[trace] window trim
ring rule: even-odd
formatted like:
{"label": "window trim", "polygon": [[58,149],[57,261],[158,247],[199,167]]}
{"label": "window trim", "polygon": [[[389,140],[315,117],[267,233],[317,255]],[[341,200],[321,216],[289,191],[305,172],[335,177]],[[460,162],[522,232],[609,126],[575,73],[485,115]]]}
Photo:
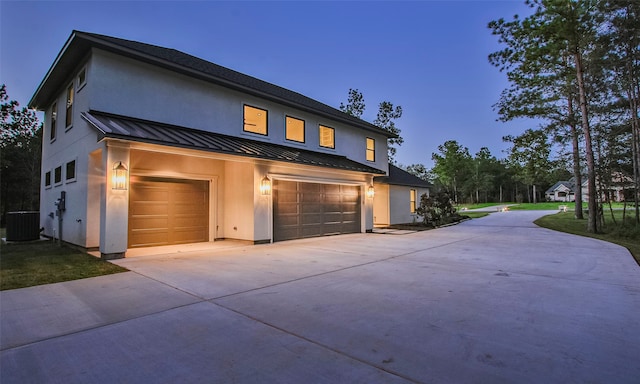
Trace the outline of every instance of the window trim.
{"label": "window trim", "polygon": [[[73,82],[66,88],[65,103],[65,131],[71,129],[73,125],[73,108],[76,94],[74,86],[75,82]],[[71,97],[68,96],[71,95]]]}
{"label": "window trim", "polygon": [[[76,158],[73,159],[65,163],[65,168],[64,166],[65,171],[65,175],[64,180],[65,184],[68,183],[72,183],[77,181],[77,163],[78,165],[77,158]],[[68,165],[73,162],[74,163],[73,172],[73,178],[69,178]]]}
{"label": "window trim", "polygon": [[[77,90],[76,93],[80,91],[87,83],[87,68],[85,65],[78,73],[78,75],[76,77],[76,81],[77,85],[76,86]],[[80,75],[83,74],[84,72],[84,81],[81,82],[81,80]]]}
{"label": "window trim", "polygon": [[58,115],[57,101],[52,104],[51,108],[50,125],[49,129],[50,131],[50,142],[54,142],[56,140],[57,136],[57,113]]}
{"label": "window trim", "polygon": [[[320,124],[318,124],[319,130],[318,128],[319,140],[319,147],[329,149],[335,149],[336,139],[335,132],[335,128],[326,125]],[[332,131],[332,146],[328,146],[322,145],[322,136],[321,132],[323,128],[328,129]]]}
{"label": "window trim", "polygon": [[[243,104],[243,133],[245,133],[267,137],[269,133],[269,119],[268,110],[263,108],[248,104],[244,103],[246,104]],[[256,132],[245,129],[247,125],[245,121],[246,120],[245,115],[246,117],[246,109],[247,107],[259,110],[264,112],[265,114],[265,133]]]}
{"label": "window trim", "polygon": [[[375,139],[374,139],[370,137],[366,137],[366,149],[365,158],[367,161],[374,162],[376,161]],[[370,141],[373,145],[373,148],[369,148],[369,145]],[[369,159],[369,154],[371,153],[372,155],[372,159]]]}
{"label": "window trim", "polygon": [[[53,175],[54,181],[53,179],[54,186],[57,186],[62,185],[64,177],[63,177],[62,173],[63,169],[62,170],[62,165],[60,165],[55,168],[54,169]],[[56,181],[56,172],[59,168],[60,172],[60,180],[58,181]]]}
{"label": "window trim", "polygon": [[[44,185],[45,189],[49,189],[52,188],[52,172],[50,168],[49,170],[45,172],[44,183]],[[47,182],[48,180],[48,184]]]}
{"label": "window trim", "polygon": [[417,203],[417,190],[415,189],[410,189],[410,213],[416,213]]}
{"label": "window trim", "polygon": [[[296,143],[306,143],[306,123],[304,119],[297,118],[290,115],[285,115],[285,140]],[[293,139],[288,138],[288,119],[296,120],[297,121],[302,122],[302,139],[301,141]]]}

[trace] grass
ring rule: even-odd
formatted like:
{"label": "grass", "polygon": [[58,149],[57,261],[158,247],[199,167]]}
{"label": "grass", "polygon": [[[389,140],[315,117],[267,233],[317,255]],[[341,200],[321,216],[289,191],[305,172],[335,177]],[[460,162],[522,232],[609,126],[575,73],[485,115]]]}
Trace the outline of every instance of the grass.
{"label": "grass", "polygon": [[0,290],[14,289],[105,275],[127,271],[126,269],[86,254],[68,247],[60,246],[48,241],[39,241],[35,242],[1,244],[0,249]]}
{"label": "grass", "polygon": [[[528,203],[505,202],[503,203],[484,203],[469,205],[460,205],[458,208],[459,213],[462,208],[471,209],[484,208],[486,207],[512,205],[508,208],[511,210],[558,210],[561,205],[566,205],[569,211],[575,211],[575,202],[550,202]],[[615,209],[622,209],[624,205],[621,203],[612,203],[612,207]],[[587,207],[587,203],[583,203],[583,208],[586,212]],[[628,205],[626,210],[630,211],[634,209]],[[609,206],[605,204],[603,209],[608,210]],[[461,212],[466,214],[469,212]]]}
{"label": "grass", "polygon": [[474,219],[483,217],[489,215],[489,212],[459,212],[461,215],[470,217],[470,218]]}
{"label": "grass", "polygon": [[640,225],[634,225],[629,219],[625,225],[621,225],[622,215],[622,211],[615,211],[616,218],[619,224],[616,227],[612,222],[608,213],[605,216],[606,224],[603,233],[594,234],[586,232],[586,220],[576,220],[572,212],[554,214],[545,216],[535,221],[535,224],[545,228],[572,234],[590,237],[614,243],[626,247],[631,253],[640,266]]}

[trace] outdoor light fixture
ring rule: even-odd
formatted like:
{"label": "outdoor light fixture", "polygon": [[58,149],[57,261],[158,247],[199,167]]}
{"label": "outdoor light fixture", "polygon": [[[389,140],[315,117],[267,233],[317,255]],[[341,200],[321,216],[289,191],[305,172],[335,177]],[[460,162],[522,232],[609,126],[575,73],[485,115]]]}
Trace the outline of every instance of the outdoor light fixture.
{"label": "outdoor light fixture", "polygon": [[114,164],[112,176],[112,190],[127,190],[127,174],[128,170],[126,166],[121,162],[117,162],[119,163]]}
{"label": "outdoor light fixture", "polygon": [[270,195],[271,193],[271,181],[266,175],[261,181],[260,185],[260,189],[261,195]]}
{"label": "outdoor light fixture", "polygon": [[366,194],[368,198],[373,198],[375,193],[373,185],[370,185],[367,190]]}

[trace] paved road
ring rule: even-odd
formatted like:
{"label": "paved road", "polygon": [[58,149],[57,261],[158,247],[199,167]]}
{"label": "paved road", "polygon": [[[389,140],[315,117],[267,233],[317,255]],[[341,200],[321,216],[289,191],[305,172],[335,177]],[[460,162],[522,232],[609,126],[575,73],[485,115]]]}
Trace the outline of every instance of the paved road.
{"label": "paved road", "polygon": [[248,247],[226,248],[125,259],[117,262],[132,272],[64,283],[1,292],[0,383],[54,382],[67,383],[202,383],[638,383],[640,379],[640,268],[624,248],[591,239],[562,234],[539,228],[530,223],[543,212],[512,211],[499,213],[451,227],[405,235],[359,234]]}

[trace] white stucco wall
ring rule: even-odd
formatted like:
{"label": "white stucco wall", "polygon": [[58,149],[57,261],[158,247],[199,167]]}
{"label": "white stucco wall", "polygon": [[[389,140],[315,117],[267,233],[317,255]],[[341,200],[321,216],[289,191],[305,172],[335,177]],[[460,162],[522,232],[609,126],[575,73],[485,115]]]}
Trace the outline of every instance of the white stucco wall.
{"label": "white stucco wall", "polygon": [[389,206],[389,184],[378,183],[374,183],[374,189],[375,189],[373,213],[374,217],[373,220],[375,225],[390,225]]}
{"label": "white stucco wall", "polygon": [[411,223],[415,221],[420,221],[420,219],[415,213],[411,213],[410,208],[410,189],[416,189],[417,194],[416,201],[416,207],[419,206],[420,201],[420,197],[424,194],[429,192],[428,188],[418,188],[405,186],[389,185],[389,200],[390,224],[394,224]]}
{"label": "white stucco wall", "polygon": [[[356,128],[303,111],[256,97],[150,65],[98,50],[93,50],[91,78],[92,86],[95,91],[91,100],[90,108],[106,112],[242,137],[316,151],[336,154],[346,156],[355,161],[386,171],[388,167],[386,136]],[[245,104],[268,110],[268,136],[243,132],[243,108]],[[285,118],[287,114],[305,121],[305,143],[300,143],[285,140]],[[335,149],[328,149],[319,146],[319,125],[325,125],[335,129]],[[366,161],[366,136],[376,140],[376,162]]]}
{"label": "white stucco wall", "polygon": [[[79,64],[75,71],[69,77],[63,88],[59,90],[55,101],[57,105],[57,114],[56,135],[54,140],[50,140],[51,128],[51,104],[45,112],[42,155],[40,210],[41,224],[44,228],[44,235],[59,237],[58,217],[51,218],[50,214],[56,211],[55,203],[60,196],[62,191],[66,191],[66,209],[62,216],[62,239],[67,242],[85,247],[91,247],[96,245],[87,241],[87,207],[90,199],[97,199],[96,195],[87,194],[89,174],[89,154],[102,146],[97,140],[96,132],[81,118],[80,113],[88,109],[92,91],[91,76],[91,62],[84,62]],[[73,118],[71,127],[65,127],[66,103],[66,94],[67,88],[70,84],[74,84]],[[76,176],[74,180],[66,180],[66,163],[76,160]],[[77,79],[78,71],[86,67],[87,83],[80,88]],[[55,169],[62,166],[62,182],[57,185],[54,181]],[[45,176],[46,172],[51,172],[52,183],[50,187],[45,187]]]}

